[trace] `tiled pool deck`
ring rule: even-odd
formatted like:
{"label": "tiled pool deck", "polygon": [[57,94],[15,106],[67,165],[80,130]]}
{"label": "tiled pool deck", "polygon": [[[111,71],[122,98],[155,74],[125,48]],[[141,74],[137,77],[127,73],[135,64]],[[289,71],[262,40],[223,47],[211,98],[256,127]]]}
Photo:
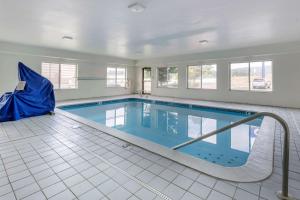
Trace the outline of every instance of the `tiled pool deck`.
{"label": "tiled pool deck", "polygon": [[[34,199],[38,200],[47,199],[86,199],[90,200],[97,199],[139,199],[143,200],[154,199],[163,199],[164,195],[168,199],[182,199],[186,200],[203,199],[216,200],[236,199],[240,200],[265,199],[276,200],[275,192],[281,189],[281,159],[282,129],[276,122],[274,162],[274,169],[272,175],[264,181],[252,183],[237,183],[220,180],[196,171],[155,154],[124,142],[107,134],[75,121],[60,114],[29,118],[15,122],[0,123],[0,200],[21,199]],[[290,150],[290,192],[296,197],[300,198],[300,109],[291,109],[210,102],[202,102],[208,105],[220,105],[253,110],[270,111],[280,115],[287,120],[291,131]]]}

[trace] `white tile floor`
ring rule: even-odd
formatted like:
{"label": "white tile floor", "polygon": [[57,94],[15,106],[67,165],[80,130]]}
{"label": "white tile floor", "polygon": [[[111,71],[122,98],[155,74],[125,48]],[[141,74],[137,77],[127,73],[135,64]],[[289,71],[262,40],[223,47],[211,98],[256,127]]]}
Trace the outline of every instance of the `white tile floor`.
{"label": "white tile floor", "polygon": [[[159,194],[175,200],[179,199],[188,200],[201,199],[218,200],[235,199],[239,200],[268,199],[272,200],[276,199],[275,192],[281,188],[281,127],[276,124],[276,132],[274,162],[274,171],[270,177],[264,181],[253,183],[237,183],[224,181],[211,177],[132,145],[123,148],[125,142],[80,123],[74,121],[62,115],[58,114],[54,116],[42,116],[25,119],[15,122],[0,123],[0,200],[23,199],[34,199],[38,200],[47,199],[61,199],[65,200],[72,199],[88,200],[99,199],[114,199],[118,200],[127,199],[133,200],[138,199],[146,200],[163,198]],[[300,198],[300,110],[279,108],[272,107],[273,111],[287,119],[291,130],[290,153],[290,182],[289,189],[294,196]]]}

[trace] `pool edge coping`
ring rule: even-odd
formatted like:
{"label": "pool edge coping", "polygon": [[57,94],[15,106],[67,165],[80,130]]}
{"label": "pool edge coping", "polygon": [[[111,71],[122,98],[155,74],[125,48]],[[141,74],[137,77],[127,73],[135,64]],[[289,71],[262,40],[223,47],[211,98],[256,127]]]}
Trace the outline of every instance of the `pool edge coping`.
{"label": "pool edge coping", "polygon": [[[275,129],[275,120],[268,117],[264,117],[259,133],[255,141],[247,161],[244,165],[237,167],[227,167],[219,165],[179,152],[142,138],[137,137],[116,129],[107,127],[106,126],[57,108],[55,108],[56,112],[79,122],[87,125],[113,136],[149,151],[160,155],[176,162],[214,177],[230,181],[239,182],[254,182],[263,180],[269,177],[273,170],[273,160]],[[137,95],[128,95],[121,97],[119,96],[115,97],[105,98],[97,100],[91,100],[89,103],[130,98],[146,99],[151,100],[163,100],[168,102],[181,103],[203,106],[207,107],[208,106],[194,100],[184,99],[180,99],[176,101],[174,98],[162,97],[152,97],[142,98]],[[242,109],[231,106],[228,107],[220,105],[216,106],[210,104],[210,107],[215,107],[223,109],[230,109],[249,112],[249,110]],[[60,103],[60,106],[79,104],[75,102],[69,103]],[[250,112],[262,112],[256,110]]]}

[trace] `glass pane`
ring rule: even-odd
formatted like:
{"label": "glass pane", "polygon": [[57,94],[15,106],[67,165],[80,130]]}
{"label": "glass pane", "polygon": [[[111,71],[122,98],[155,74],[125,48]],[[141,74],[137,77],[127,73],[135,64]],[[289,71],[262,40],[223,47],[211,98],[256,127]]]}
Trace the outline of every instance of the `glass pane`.
{"label": "glass pane", "polygon": [[42,68],[41,72],[42,76],[43,76],[49,80],[53,85],[54,89],[59,89],[59,64],[53,63],[42,63]]}
{"label": "glass pane", "polygon": [[201,66],[188,66],[188,88],[201,88]]}
{"label": "glass pane", "polygon": [[115,86],[116,84],[116,68],[110,67],[108,67],[107,70],[107,86]]}
{"label": "glass pane", "polygon": [[117,78],[120,79],[125,79],[126,77],[126,72],[125,68],[117,68]]}
{"label": "glass pane", "polygon": [[145,93],[149,93],[150,95],[151,91],[151,68],[143,68],[143,92]]}
{"label": "glass pane", "polygon": [[151,69],[143,69],[144,76],[144,80],[147,81],[151,81]]}
{"label": "glass pane", "polygon": [[71,64],[61,64],[61,78],[60,83],[61,89],[72,89],[77,88],[77,65]]}
{"label": "glass pane", "polygon": [[167,77],[167,73],[168,69],[166,68],[158,68],[158,86],[161,87],[166,87],[168,82],[166,81],[168,80]]}
{"label": "glass pane", "polygon": [[144,93],[151,93],[151,82],[144,82]]}
{"label": "glass pane", "polygon": [[207,89],[216,89],[217,87],[217,65],[213,64],[215,65],[203,65],[202,68],[202,88]]}
{"label": "glass pane", "polygon": [[178,68],[176,67],[170,67],[166,68],[158,68],[158,87],[164,87],[177,88],[178,86]]}
{"label": "glass pane", "polygon": [[108,67],[107,70],[107,78],[111,79],[115,79],[116,77],[116,68],[114,68]]}
{"label": "glass pane", "polygon": [[176,67],[171,67],[167,68],[168,70],[168,77],[167,75],[168,81],[168,87],[175,88],[179,87],[178,86],[178,68]]}
{"label": "glass pane", "polygon": [[42,63],[41,74],[43,76],[48,79],[50,79],[50,63]]}
{"label": "glass pane", "polygon": [[125,87],[126,85],[126,80],[124,79],[117,79],[117,83],[116,86],[119,87]]}
{"label": "glass pane", "polygon": [[125,87],[126,79],[126,69],[124,68],[117,68],[117,86],[121,87]]}
{"label": "glass pane", "polygon": [[108,79],[107,80],[107,85],[108,87],[112,87],[115,86],[115,79],[112,80]]}
{"label": "glass pane", "polygon": [[251,90],[260,91],[272,91],[272,61],[266,61],[262,62],[251,62],[250,65],[250,76]]}
{"label": "glass pane", "polygon": [[231,66],[231,90],[249,90],[249,63],[232,63]]}

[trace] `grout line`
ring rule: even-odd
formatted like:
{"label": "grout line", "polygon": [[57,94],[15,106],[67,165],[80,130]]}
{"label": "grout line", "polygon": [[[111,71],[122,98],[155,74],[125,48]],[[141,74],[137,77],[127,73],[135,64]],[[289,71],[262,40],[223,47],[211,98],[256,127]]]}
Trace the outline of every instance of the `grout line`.
{"label": "grout line", "polygon": [[[83,136],[82,137],[84,138],[88,140],[89,140],[89,139]],[[245,190],[241,188],[240,188],[240,189],[245,191],[248,192],[250,192]],[[213,190],[215,189],[211,188],[209,189]],[[253,194],[257,196],[259,195],[255,194]],[[172,182],[174,181],[170,182],[171,183],[175,184]],[[106,133],[102,131],[102,132],[106,134]],[[196,180],[193,182],[197,182]],[[199,184],[203,185],[202,183]],[[205,186],[207,187],[208,186],[204,185]],[[228,196],[225,194],[224,194],[224,195]],[[178,175],[180,174],[179,172]],[[174,180],[176,179],[175,177]],[[211,192],[210,190],[210,192],[209,195]],[[72,118],[71,120],[73,120]],[[147,170],[146,168],[145,170]],[[170,170],[172,170],[171,168]],[[217,178],[216,180],[218,180]],[[80,123],[80,122],[79,121],[79,123]],[[176,171],[176,173],[177,173],[177,172]],[[198,182],[198,183],[199,183],[200,182]],[[216,184],[216,183],[215,182],[215,184]],[[180,187],[180,186],[179,185],[179,187]],[[236,186],[236,188],[237,188],[237,187]],[[185,190],[185,189],[184,188],[184,190]],[[187,190],[186,189],[186,191],[187,191]],[[221,193],[222,193],[222,192],[221,191]]]}
{"label": "grout line", "polygon": [[[47,133],[49,134],[44,134],[40,135],[30,136],[22,138],[20,138],[16,139],[16,141],[28,138],[45,138],[53,136],[52,132],[51,134]],[[69,135],[64,134],[60,134],[65,130],[61,130],[57,135],[61,135],[65,138],[68,138]],[[274,143],[275,141],[275,140],[279,140],[279,143],[281,143],[281,134],[279,134],[277,138],[275,137]],[[70,120],[65,120],[64,122],[69,125],[70,124],[72,124]],[[77,143],[71,142],[75,144],[79,147],[84,148],[80,145],[85,145],[85,143],[83,144],[80,143],[79,145],[76,144]],[[88,130],[82,129],[85,131],[90,134],[95,135],[93,132],[89,132]],[[80,134],[76,134],[76,135],[81,136],[86,139],[88,139],[88,137],[85,137]],[[281,130],[282,129],[278,128],[277,132],[281,132]],[[63,143],[65,146],[73,150],[74,151],[73,149],[69,147],[65,144]],[[64,125],[60,125],[65,127],[67,128],[71,128]],[[62,123],[58,121],[60,120],[59,118],[57,122],[57,120],[54,122]],[[44,126],[40,128],[47,130]],[[36,119],[41,121],[44,119]],[[63,138],[59,138],[63,141],[64,141]],[[12,142],[10,141],[6,142],[4,143],[7,143]],[[259,190],[259,192],[259,197],[261,194]],[[285,117],[288,117],[288,115],[285,115]],[[278,127],[278,124],[275,124],[275,126],[277,125]],[[66,139],[66,143],[67,141],[69,139]],[[5,129],[2,126],[3,130]],[[27,141],[30,142],[31,140]],[[248,192],[250,191],[245,190]],[[55,132],[54,135],[56,135]],[[297,141],[295,140],[294,140],[295,142]],[[50,118],[45,118],[48,119]],[[50,126],[52,129],[51,125]],[[261,191],[261,186],[260,189]],[[292,117],[291,115],[290,117]],[[0,127],[1,129],[1,125]],[[71,134],[70,132],[69,134]],[[34,194],[33,192],[32,194]]]}
{"label": "grout line", "polygon": [[[11,191],[13,194],[15,198],[16,200],[17,198],[15,192],[15,190],[14,190],[11,182],[7,173],[6,167],[4,163],[4,161],[0,153],[0,158],[2,162],[6,176],[7,180],[8,178],[9,184],[10,186],[12,191]],[[5,193],[3,196],[6,195]],[[11,192],[7,193],[8,194]]]}
{"label": "grout line", "polygon": [[146,188],[162,198],[166,200],[172,200],[171,198],[164,194],[147,184],[143,182],[131,175],[129,173],[114,165],[105,159],[91,151],[84,147],[80,147],[82,148],[94,155],[105,162],[109,165],[117,170],[128,177],[129,178],[133,180]]}
{"label": "grout line", "polygon": [[[64,144],[65,146],[73,151],[74,151],[74,150],[66,145],[63,143],[65,142],[60,141],[63,139],[59,138],[58,138],[54,136],[56,140],[60,142],[63,146]],[[112,176],[107,175],[109,178],[109,180],[104,181],[104,182],[97,186],[96,187],[96,188],[105,183],[111,180],[115,181]],[[110,194],[114,191],[118,189],[119,188],[115,188],[115,189],[107,194],[104,194],[100,191],[105,197],[109,198],[110,197],[106,196]],[[90,161],[80,155],[78,156],[81,157],[81,158],[89,163],[90,163]],[[85,149],[81,148],[83,147],[77,144],[72,141],[71,143],[72,143],[79,147],[83,150]],[[124,185],[117,183],[119,186],[123,188],[123,186]],[[98,168],[95,165],[91,164],[93,167]],[[98,173],[98,174],[103,172],[105,175],[105,170],[103,171]],[[84,177],[86,181],[90,181],[89,180]],[[86,194],[84,193],[82,194],[80,195],[82,196],[84,194]],[[81,174],[79,171],[78,173],[81,175]],[[133,194],[130,192],[133,196],[135,194]],[[68,139],[63,138],[66,140]],[[75,170],[77,171],[76,168]]]}
{"label": "grout line", "polygon": [[9,140],[4,142],[0,142],[0,145],[12,142],[16,142],[20,140],[24,140],[36,137],[44,136],[45,135],[49,135],[49,133],[45,133],[47,134],[34,135],[22,137],[19,137],[15,139],[11,139],[8,137]]}
{"label": "grout line", "polygon": [[[172,200],[171,198],[164,194],[147,184],[143,182],[131,175],[127,172],[118,167],[111,163],[107,160],[91,151],[85,147],[81,146],[79,146],[83,149],[93,155],[100,159],[110,166],[114,168],[120,172],[124,175],[138,183],[142,186],[146,188],[162,198],[166,200]],[[60,131],[56,130],[56,131],[60,133]],[[71,141],[73,140],[65,139]],[[61,136],[65,138],[63,135]],[[58,140],[61,142],[59,139]],[[55,129],[54,127],[53,129]]]}
{"label": "grout line", "polygon": [[[107,194],[102,193],[99,189],[98,189],[99,185],[98,186],[94,186],[95,185],[91,183],[88,178],[85,178],[80,171],[79,171],[75,168],[74,168],[72,164],[69,164],[69,162],[63,157],[52,147],[48,145],[49,147],[50,148],[56,152],[59,156],[62,159],[67,163],[71,166],[71,168],[84,178],[84,181],[75,184],[70,187],[67,186],[67,187],[70,191],[70,188],[84,182],[85,181],[87,181],[92,185],[95,187],[81,194],[80,195],[79,197],[85,194],[94,189],[98,190],[103,196],[107,197],[108,198]],[[90,161],[79,154],[77,154],[77,152],[70,147],[68,147],[65,143],[61,141],[63,139],[59,138],[58,138],[52,135],[51,137],[55,138],[56,141],[62,145],[69,149],[75,154],[81,158],[86,162],[90,164],[94,167],[98,169],[95,165],[90,163]],[[107,180],[101,183],[100,185],[106,183],[104,182],[109,182],[107,181],[111,180],[115,181],[114,180],[113,178],[109,176],[109,180]],[[72,142],[70,143],[74,144],[79,147],[83,150],[81,146],[76,144],[77,143]],[[48,142],[43,141],[48,138],[43,138],[42,141],[46,143]],[[102,173],[102,172],[106,173],[103,171],[98,173],[95,175]],[[77,199],[77,195],[76,195],[71,191],[74,195]],[[71,175],[70,177],[66,178],[67,179],[75,175]],[[121,188],[122,186],[122,185],[118,183],[118,186],[119,184]],[[74,158],[70,160],[71,161],[77,158]],[[113,192],[114,190],[109,193],[109,194]],[[57,133],[60,134],[62,133]],[[131,192],[130,193],[133,195]],[[67,140],[66,138],[65,140]],[[66,168],[65,170],[67,170]],[[83,171],[85,171],[84,169]]]}
{"label": "grout line", "polygon": [[[99,146],[99,144],[93,142],[93,140],[92,142],[88,136],[83,136],[79,134],[82,137],[88,141],[94,144],[95,145]],[[144,157],[138,153],[135,154],[142,157],[140,158],[142,158],[151,162],[154,164],[155,164],[159,165],[160,164],[156,162],[148,159]],[[90,134],[98,138],[100,136],[96,134],[95,133],[84,130],[88,134]],[[125,159],[123,160],[126,160],[134,165],[137,165],[139,168],[140,166],[136,164],[138,163],[134,163],[126,158],[122,157],[122,156],[120,157]],[[107,151],[115,154],[116,153],[112,151],[105,146],[105,147],[101,147],[108,150]],[[181,174],[179,173],[178,172],[171,169],[167,167],[167,169],[168,169],[172,171],[176,172],[177,176]],[[118,138],[115,138],[113,135],[111,139],[116,139],[121,141],[123,141]],[[151,172],[146,168],[140,167],[147,171],[151,173],[153,172]],[[109,136],[110,135],[104,132],[101,132],[104,134]],[[112,144],[117,145],[116,143],[112,142]],[[169,182],[169,183],[173,183],[172,181],[170,182],[167,180],[165,180]],[[110,140],[103,139],[105,140],[110,142]],[[159,175],[157,174],[153,174],[157,176]],[[79,135],[77,134],[75,133],[75,135]],[[160,175],[162,173],[161,171]],[[71,120],[73,121],[72,118]],[[174,180],[176,179],[175,177]],[[163,165],[162,167],[164,167]]]}
{"label": "grout line", "polygon": [[[54,165],[53,167],[49,165],[48,161],[44,159],[44,158],[39,151],[35,148],[34,147],[30,142],[29,144],[33,149],[41,158],[49,168],[49,170],[50,168],[52,172],[53,170],[54,175],[58,177],[61,182],[65,185],[67,189],[60,192],[60,193],[54,194],[54,195],[49,198],[51,198],[65,191],[68,189],[72,194],[76,197],[76,196],[65,183],[63,180],[53,169]],[[56,182],[54,183],[50,185],[49,185],[43,189],[41,190],[43,190],[49,187],[58,183],[59,182]],[[43,180],[52,176],[51,174],[50,176],[48,176],[40,180],[39,181]],[[43,142],[44,144],[45,142],[41,139],[39,140]],[[38,181],[36,181],[38,185],[39,185]],[[44,171],[43,169],[41,172]],[[45,197],[47,198],[46,194]],[[49,148],[51,148],[53,150],[50,146]],[[59,163],[58,165],[60,165]],[[46,168],[45,170],[47,170]],[[66,168],[65,170],[67,170]],[[39,171],[38,173],[40,173]]]}
{"label": "grout line", "polygon": [[293,112],[290,112],[291,115],[296,128],[299,135],[300,135],[300,127],[298,125],[297,121]]}
{"label": "grout line", "polygon": [[[16,147],[14,143],[12,144],[15,148],[15,149],[18,153],[18,154],[26,167],[29,172],[31,176],[35,181],[35,182],[38,186],[39,188],[39,192],[40,190],[41,191],[43,195],[47,198],[47,197],[42,189],[42,188],[38,183],[35,177],[34,178],[34,174],[30,171],[30,169],[25,161],[21,155],[19,149],[17,148]],[[32,195],[33,194],[37,193],[38,191],[35,192],[21,198],[23,199]],[[34,184],[33,182],[31,185]],[[25,185],[23,188],[26,187]]]}

